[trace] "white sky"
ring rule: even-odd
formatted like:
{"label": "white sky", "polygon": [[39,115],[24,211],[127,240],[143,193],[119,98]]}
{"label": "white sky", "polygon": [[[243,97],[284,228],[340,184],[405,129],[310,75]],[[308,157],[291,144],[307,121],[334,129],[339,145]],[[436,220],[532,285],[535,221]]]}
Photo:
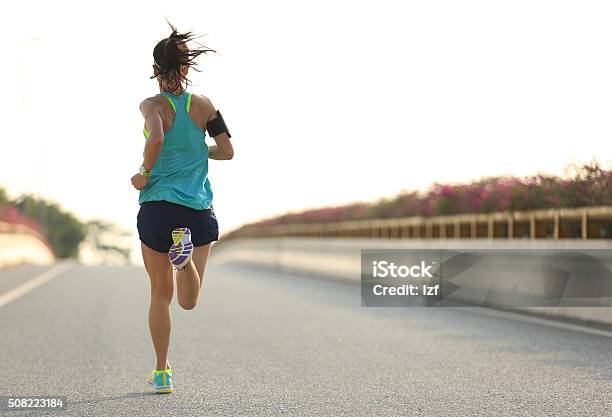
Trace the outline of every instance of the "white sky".
{"label": "white sky", "polygon": [[138,203],[129,180],[142,161],[142,120],[137,106],[143,98],[157,93],[155,81],[149,80],[153,45],[169,34],[164,15],[182,29],[207,34],[205,42],[220,53],[201,59],[202,73],[192,73],[192,91],[208,95],[225,116],[235,141],[235,160],[211,163],[210,172],[217,214],[223,230],[286,211],[391,196],[404,189],[424,189],[432,183],[468,181],[485,175],[549,173],[562,174],[565,165],[595,158],[607,163],[612,159],[612,24],[612,3],[603,1],[331,1],[200,1],[97,2],[25,1],[3,4],[0,77],[4,82],[0,104],[2,131],[0,138],[0,183],[14,196],[23,192],[35,192],[56,200],[85,220],[100,216],[134,230]]}

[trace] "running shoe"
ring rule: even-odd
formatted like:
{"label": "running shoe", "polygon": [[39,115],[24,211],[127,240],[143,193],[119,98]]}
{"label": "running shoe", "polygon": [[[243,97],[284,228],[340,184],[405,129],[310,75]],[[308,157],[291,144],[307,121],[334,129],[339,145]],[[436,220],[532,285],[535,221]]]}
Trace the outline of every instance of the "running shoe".
{"label": "running shoe", "polygon": [[[148,383],[149,385],[153,385],[154,381],[154,377],[156,370],[153,370],[149,375],[148,379]],[[166,370],[172,370],[170,365],[167,361]]]}
{"label": "running shoe", "polygon": [[148,383],[159,393],[173,393],[172,374],[172,369],[168,363],[166,370],[160,371],[155,370],[151,372],[148,379]]}
{"label": "running shoe", "polygon": [[169,258],[175,269],[182,270],[189,261],[191,260],[193,252],[193,244],[191,241],[191,234],[190,229],[185,227],[186,228],[177,228],[172,231],[172,238],[174,243],[169,250]]}

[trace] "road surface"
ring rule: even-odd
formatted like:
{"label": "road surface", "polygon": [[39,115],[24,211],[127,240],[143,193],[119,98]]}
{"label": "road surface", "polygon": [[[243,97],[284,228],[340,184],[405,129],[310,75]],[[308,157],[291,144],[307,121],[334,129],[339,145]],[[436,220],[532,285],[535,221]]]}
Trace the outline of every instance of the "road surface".
{"label": "road surface", "polygon": [[[0,395],[66,395],[68,405],[65,411],[4,411],[8,416],[166,416],[275,416],[526,415],[612,415],[612,339],[608,333],[592,334],[479,309],[443,308],[361,308],[358,286],[225,264],[209,266],[201,302],[194,311],[184,311],[173,301],[173,332],[170,359],[173,367],[176,393],[168,395],[150,394],[145,378],[155,363],[147,328],[148,280],[142,267],[89,267],[76,265],[0,307],[0,355],[2,366]],[[44,267],[23,266],[0,271],[0,296],[43,273]]]}

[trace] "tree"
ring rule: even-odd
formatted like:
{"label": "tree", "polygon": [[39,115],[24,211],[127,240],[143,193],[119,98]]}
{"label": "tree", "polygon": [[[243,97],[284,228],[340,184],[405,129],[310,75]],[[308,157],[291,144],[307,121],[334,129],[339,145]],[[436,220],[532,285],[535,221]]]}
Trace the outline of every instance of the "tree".
{"label": "tree", "polygon": [[5,189],[0,187],[0,205],[7,204],[9,201],[8,197],[6,193]]}
{"label": "tree", "polygon": [[82,246],[83,251],[82,255],[88,258],[84,260],[90,262],[108,264],[125,264],[130,262],[131,244],[132,233],[124,230],[113,224],[104,220],[97,220],[89,221],[85,226],[86,234],[86,238]]}
{"label": "tree", "polygon": [[76,257],[78,254],[79,246],[85,237],[85,232],[83,223],[77,219],[74,215],[62,209],[59,205],[42,200],[30,195],[22,195],[13,203],[19,210],[24,215],[39,222],[43,226],[43,231],[52,247],[56,257],[63,258]]}

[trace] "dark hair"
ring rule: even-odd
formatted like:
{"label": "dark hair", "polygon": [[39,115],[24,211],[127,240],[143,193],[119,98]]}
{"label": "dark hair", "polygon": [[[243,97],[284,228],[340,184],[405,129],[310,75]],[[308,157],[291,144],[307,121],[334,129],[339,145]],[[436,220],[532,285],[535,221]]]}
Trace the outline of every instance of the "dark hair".
{"label": "dark hair", "polygon": [[156,73],[151,78],[161,77],[162,80],[171,91],[180,90],[184,89],[182,84],[189,85],[190,81],[186,77],[182,75],[180,70],[182,66],[187,66],[192,68],[197,71],[195,60],[199,55],[217,51],[207,48],[196,42],[199,48],[190,49],[187,45],[187,43],[199,37],[194,35],[192,32],[178,33],[177,29],[169,21],[168,23],[172,31],[171,35],[157,43],[153,51],[154,63],[157,69]]}

